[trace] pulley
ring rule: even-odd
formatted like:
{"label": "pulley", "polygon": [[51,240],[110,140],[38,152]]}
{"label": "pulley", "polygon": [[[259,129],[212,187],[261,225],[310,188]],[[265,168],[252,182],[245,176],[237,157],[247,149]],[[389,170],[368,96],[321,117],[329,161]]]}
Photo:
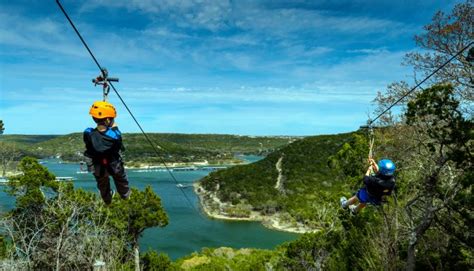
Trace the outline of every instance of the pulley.
{"label": "pulley", "polygon": [[109,82],[119,82],[119,78],[109,77],[108,76],[108,72],[106,68],[102,66],[101,71],[101,75],[100,75],[93,79],[92,80],[95,86],[98,85],[102,85],[103,89],[103,101],[106,101],[108,97],[108,95],[110,91],[110,86]]}

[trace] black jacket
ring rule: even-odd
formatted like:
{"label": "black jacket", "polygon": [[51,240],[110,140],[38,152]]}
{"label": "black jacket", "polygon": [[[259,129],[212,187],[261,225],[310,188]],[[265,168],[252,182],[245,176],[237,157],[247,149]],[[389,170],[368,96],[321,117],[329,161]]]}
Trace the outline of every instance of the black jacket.
{"label": "black jacket", "polygon": [[105,132],[101,132],[96,129],[88,128],[84,131],[83,135],[83,139],[86,146],[86,150],[83,155],[93,159],[93,161],[99,161],[105,158],[109,160],[116,160],[120,159],[120,151],[124,149],[123,147],[121,133],[117,127],[111,127],[113,128],[108,128]]}
{"label": "black jacket", "polygon": [[364,176],[363,180],[369,194],[372,197],[379,200],[385,195],[391,195],[392,192],[395,188],[395,178],[392,176],[386,176],[378,174],[374,176]]}

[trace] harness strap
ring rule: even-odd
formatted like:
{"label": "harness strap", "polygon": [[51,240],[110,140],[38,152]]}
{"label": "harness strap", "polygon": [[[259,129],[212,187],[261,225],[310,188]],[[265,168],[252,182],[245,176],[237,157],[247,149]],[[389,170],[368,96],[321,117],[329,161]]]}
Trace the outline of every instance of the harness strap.
{"label": "harness strap", "polygon": [[368,128],[369,146],[369,150],[368,157],[369,159],[373,159],[373,150],[375,139],[374,133],[372,125],[372,122],[369,118],[368,123]]}

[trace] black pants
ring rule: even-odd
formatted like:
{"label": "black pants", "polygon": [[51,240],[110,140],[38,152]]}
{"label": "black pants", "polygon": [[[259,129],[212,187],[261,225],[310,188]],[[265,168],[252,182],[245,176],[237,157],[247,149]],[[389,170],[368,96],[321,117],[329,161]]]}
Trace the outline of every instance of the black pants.
{"label": "black pants", "polygon": [[110,204],[112,200],[112,192],[111,190],[109,176],[112,176],[115,184],[116,189],[121,198],[125,199],[129,197],[130,193],[129,183],[127,177],[123,164],[123,163],[120,159],[118,160],[110,161],[106,160],[96,161],[94,163],[94,169],[93,174],[96,179],[98,188],[100,192],[102,198],[106,204]]}

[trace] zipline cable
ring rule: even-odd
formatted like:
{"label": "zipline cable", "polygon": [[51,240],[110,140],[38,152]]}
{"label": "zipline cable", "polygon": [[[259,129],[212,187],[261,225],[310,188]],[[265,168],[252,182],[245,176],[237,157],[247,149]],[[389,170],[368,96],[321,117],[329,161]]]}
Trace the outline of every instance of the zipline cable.
{"label": "zipline cable", "polygon": [[[171,170],[166,163],[164,159],[160,154],[157,148],[153,143],[136,118],[117,90],[113,84],[109,82],[110,85],[116,94],[119,99],[122,103],[140,130],[160,160],[175,183],[178,185],[179,183],[177,179],[174,175]],[[55,0],[57,4],[67,19],[72,27],[84,46],[87,50],[95,63],[101,72],[103,72],[103,68],[98,61],[78,30],[73,22],[61,4],[59,0]],[[187,201],[191,208],[195,209],[195,208],[191,201],[185,192],[182,187],[178,187]],[[165,150],[165,148],[159,147]]]}
{"label": "zipline cable", "polygon": [[361,128],[367,128],[369,135],[369,159],[373,158],[374,135],[373,128],[373,123],[392,108],[410,94],[435,74],[443,68],[448,64],[454,59],[461,54],[467,49],[474,45],[474,40],[464,47],[444,63],[435,70],[416,85],[412,88],[400,98],[383,111],[376,117],[373,119],[369,119],[366,126],[361,126]]}
{"label": "zipline cable", "polygon": [[374,154],[373,150],[375,141],[375,138],[372,131],[371,134],[369,136],[369,148],[368,159],[373,159],[373,154]]}
{"label": "zipline cable", "polygon": [[371,126],[374,122],[388,111],[394,106],[404,99],[404,98],[410,94],[421,85],[439,71],[452,61],[454,59],[462,53],[467,49],[473,45],[474,45],[474,41],[473,41],[459,51],[453,56],[435,70],[415,86],[409,90],[409,91],[396,101],[393,103],[376,117],[372,120],[369,121],[368,125]]}

